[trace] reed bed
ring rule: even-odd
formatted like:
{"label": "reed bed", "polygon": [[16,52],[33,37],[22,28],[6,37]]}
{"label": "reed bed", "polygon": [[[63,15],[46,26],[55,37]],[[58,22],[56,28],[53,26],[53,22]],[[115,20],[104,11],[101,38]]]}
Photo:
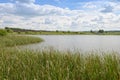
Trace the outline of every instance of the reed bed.
{"label": "reed bed", "polygon": [[31,36],[27,36],[13,35],[8,35],[6,36],[0,36],[0,48],[3,47],[9,47],[13,46],[22,45],[34,43],[37,43],[43,41],[42,39],[35,37]]}
{"label": "reed bed", "polygon": [[92,53],[85,55],[79,52],[73,53],[75,52],[61,52],[54,50],[45,50],[40,52],[38,51],[34,51],[26,50],[22,51],[18,49],[14,49],[8,48],[7,50],[5,49],[0,49],[0,80],[120,80],[120,55],[117,53],[105,53],[101,55],[98,54],[100,53]]}

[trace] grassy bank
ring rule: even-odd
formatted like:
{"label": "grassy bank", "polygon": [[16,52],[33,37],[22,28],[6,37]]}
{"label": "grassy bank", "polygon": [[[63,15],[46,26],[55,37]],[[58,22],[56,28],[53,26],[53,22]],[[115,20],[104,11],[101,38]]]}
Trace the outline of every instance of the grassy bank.
{"label": "grassy bank", "polygon": [[12,32],[19,34],[25,34],[38,35],[120,35],[120,31],[118,30],[105,31],[102,29],[97,30],[83,31],[77,30],[79,31],[69,31],[71,30],[66,31],[58,30],[54,31],[44,30],[34,30],[28,29],[14,28],[5,27],[5,30],[9,33],[14,33]]}
{"label": "grassy bank", "polygon": [[43,41],[42,39],[35,37],[27,36],[13,35],[8,35],[6,36],[0,36],[0,47],[8,47],[12,46],[23,45],[28,44],[35,43]]}
{"label": "grassy bank", "polygon": [[100,55],[95,54],[83,55],[79,53],[63,52],[59,52],[54,50],[39,52],[33,52],[28,50],[24,51],[20,51],[15,49],[1,49],[0,52],[0,80],[120,80],[120,55],[116,54],[117,53],[109,54],[107,53],[100,56]]}

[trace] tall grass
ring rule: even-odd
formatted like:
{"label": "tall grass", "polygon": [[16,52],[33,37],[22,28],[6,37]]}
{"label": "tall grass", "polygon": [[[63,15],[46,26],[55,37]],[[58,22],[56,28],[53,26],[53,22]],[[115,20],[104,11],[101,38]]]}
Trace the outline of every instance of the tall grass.
{"label": "tall grass", "polygon": [[1,49],[0,52],[0,80],[120,80],[120,55],[115,53],[111,54],[106,53],[106,54],[101,55],[95,54],[84,55],[79,53],[64,52],[54,51],[56,50],[45,51],[45,50],[41,52],[25,50],[26,51],[22,51],[15,49],[8,48],[7,50],[5,49]]}
{"label": "tall grass", "polygon": [[36,37],[27,36],[13,35],[8,35],[6,36],[0,36],[0,47],[7,47],[19,45],[23,45],[27,44],[40,42],[44,40],[41,39]]}

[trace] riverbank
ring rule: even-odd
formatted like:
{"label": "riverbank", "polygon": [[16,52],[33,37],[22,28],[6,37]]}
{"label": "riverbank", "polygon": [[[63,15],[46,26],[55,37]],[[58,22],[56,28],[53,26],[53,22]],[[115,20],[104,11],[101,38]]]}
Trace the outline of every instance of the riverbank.
{"label": "riverbank", "polygon": [[16,35],[8,35],[6,36],[1,36],[0,39],[0,80],[119,80],[120,78],[120,54],[119,54],[115,52],[108,53],[90,52],[86,54],[86,53],[77,52],[72,52],[68,51],[64,52],[55,50],[54,49],[39,51],[26,50],[22,50],[16,47],[17,48],[10,48],[13,46],[28,44],[33,43],[40,42],[43,40],[41,39],[36,37]]}
{"label": "riverbank", "polygon": [[116,53],[107,53],[100,55],[97,53],[93,53],[86,55],[83,54],[78,52],[74,53],[68,52],[61,52],[53,50],[44,50],[43,52],[31,51],[27,50],[25,51],[21,51],[18,49],[2,49],[1,51],[0,49],[1,54],[0,55],[0,80],[40,80],[118,80],[120,79],[119,75],[120,76],[120,55]]}
{"label": "riverbank", "polygon": [[54,31],[40,30],[35,30],[27,29],[13,28],[6,27],[5,30],[15,32],[13,33],[21,34],[25,34],[38,35],[120,35],[120,31],[119,30],[107,31],[101,30],[103,29],[97,30],[83,31],[78,31],[80,30],[76,31],[71,31],[67,30],[69,31],[64,31],[58,30]]}
{"label": "riverbank", "polygon": [[43,41],[41,38],[28,36],[23,35],[25,36],[21,35],[8,35],[6,36],[0,36],[0,45],[1,49],[3,47],[10,47],[14,46],[23,45],[35,43],[42,42]]}

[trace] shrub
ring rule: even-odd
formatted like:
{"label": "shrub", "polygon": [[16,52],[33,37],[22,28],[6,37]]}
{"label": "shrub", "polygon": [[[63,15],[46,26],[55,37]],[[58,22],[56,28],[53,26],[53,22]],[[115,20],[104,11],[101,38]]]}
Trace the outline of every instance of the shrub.
{"label": "shrub", "polygon": [[3,29],[0,29],[0,36],[4,36],[7,35],[7,31]]}

